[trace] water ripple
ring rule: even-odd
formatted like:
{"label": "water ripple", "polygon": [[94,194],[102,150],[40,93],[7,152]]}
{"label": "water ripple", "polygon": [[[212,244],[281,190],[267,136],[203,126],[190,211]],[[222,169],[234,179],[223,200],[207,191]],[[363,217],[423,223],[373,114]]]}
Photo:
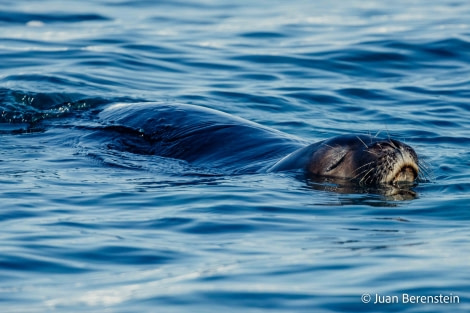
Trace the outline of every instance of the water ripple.
{"label": "water ripple", "polygon": [[86,14],[46,13],[29,13],[10,11],[2,11],[0,14],[0,23],[15,24],[25,24],[32,21],[38,21],[44,23],[80,23],[94,21],[109,21],[109,18],[98,14]]}

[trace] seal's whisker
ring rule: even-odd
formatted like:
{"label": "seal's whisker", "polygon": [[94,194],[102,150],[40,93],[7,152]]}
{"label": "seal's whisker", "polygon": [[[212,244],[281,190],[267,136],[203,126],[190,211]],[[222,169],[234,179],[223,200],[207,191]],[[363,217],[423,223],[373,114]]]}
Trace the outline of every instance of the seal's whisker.
{"label": "seal's whisker", "polygon": [[375,138],[377,138],[382,131],[381,130],[377,131],[377,132],[374,137]]}
{"label": "seal's whisker", "polygon": [[[361,171],[361,172],[357,174],[353,177],[352,176],[351,180],[355,180],[357,177],[361,176],[368,171],[370,171],[370,168],[367,168]],[[365,164],[368,165],[370,165],[370,162],[369,164]],[[362,167],[366,166],[364,164],[364,166],[362,166]]]}
{"label": "seal's whisker", "polygon": [[432,181],[433,179],[433,173],[431,169],[426,165],[421,162],[418,164],[419,174],[418,172],[418,177],[420,180],[427,181]]}
{"label": "seal's whisker", "polygon": [[398,148],[393,142],[390,138],[389,140],[389,144],[395,149],[399,149]]}
{"label": "seal's whisker", "polygon": [[368,175],[363,184],[367,185],[373,182],[373,175]]}
{"label": "seal's whisker", "polygon": [[419,160],[418,165],[419,168],[424,170],[425,171],[430,171],[431,167],[430,167],[429,163],[424,160]]}
{"label": "seal's whisker", "polygon": [[351,178],[351,180],[355,180],[356,179],[360,176],[362,176],[365,172],[369,170],[370,169],[366,169],[363,171]]}
{"label": "seal's whisker", "polygon": [[368,182],[372,183],[373,179],[373,175],[369,175],[367,179],[366,179],[364,183],[367,184],[368,184]]}
{"label": "seal's whisker", "polygon": [[[374,170],[374,168],[373,168],[369,169],[369,170],[362,178],[359,182],[360,184],[365,180],[363,179],[367,178],[367,175],[371,173],[370,172]],[[367,181],[363,182],[366,183],[366,182]]]}
{"label": "seal's whisker", "polygon": [[373,151],[366,150],[364,151],[378,157],[378,154],[377,153]]}
{"label": "seal's whisker", "polygon": [[365,147],[368,148],[367,144],[358,136],[356,136],[357,139],[364,144]]}
{"label": "seal's whisker", "polygon": [[369,162],[361,166],[354,170],[354,172],[355,172],[363,168],[364,167],[365,167],[374,163],[374,161],[370,161],[372,162]]}
{"label": "seal's whisker", "polygon": [[428,163],[423,160],[420,160],[419,164],[418,164],[420,168],[422,168],[426,170],[430,170],[430,167]]}
{"label": "seal's whisker", "polygon": [[424,172],[428,172],[429,170],[429,168],[421,162],[418,164],[418,166],[419,170]]}

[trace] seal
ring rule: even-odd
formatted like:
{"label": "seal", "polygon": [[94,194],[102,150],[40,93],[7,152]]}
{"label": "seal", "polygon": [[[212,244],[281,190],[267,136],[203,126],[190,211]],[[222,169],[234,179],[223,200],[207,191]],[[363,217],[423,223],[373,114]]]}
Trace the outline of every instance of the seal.
{"label": "seal", "polygon": [[237,174],[299,170],[314,176],[338,178],[365,185],[412,183],[417,179],[420,167],[417,153],[409,146],[396,140],[363,135],[342,135],[318,142],[310,145],[298,138],[244,119],[212,109],[185,104],[143,103],[124,103],[109,106],[98,114],[98,121],[102,126],[96,136],[103,138],[103,130],[107,132],[106,148],[183,160],[195,166],[219,170],[223,173]]}

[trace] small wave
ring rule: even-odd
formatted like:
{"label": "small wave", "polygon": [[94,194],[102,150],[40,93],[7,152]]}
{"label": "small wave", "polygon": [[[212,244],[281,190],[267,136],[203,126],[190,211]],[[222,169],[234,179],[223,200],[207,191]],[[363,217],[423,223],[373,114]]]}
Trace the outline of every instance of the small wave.
{"label": "small wave", "polygon": [[[68,264],[62,260],[35,257],[31,256],[18,256],[3,254],[0,260],[0,268],[5,269],[12,271],[21,271],[41,273],[50,273],[57,274],[61,273],[74,274],[88,272],[88,270],[79,267],[73,266]],[[45,249],[42,246],[41,249]]]}
{"label": "small wave", "polygon": [[241,37],[259,39],[270,39],[275,38],[273,39],[286,37],[287,36],[283,34],[278,32],[245,32],[247,33],[243,33],[240,35]]}
{"label": "small wave", "polygon": [[76,23],[90,21],[107,21],[112,20],[109,18],[102,15],[92,13],[84,14],[75,14],[53,13],[43,13],[45,14],[37,13],[27,13],[11,11],[4,11],[0,13],[0,23],[13,24],[26,24],[32,21],[36,21],[44,23]]}

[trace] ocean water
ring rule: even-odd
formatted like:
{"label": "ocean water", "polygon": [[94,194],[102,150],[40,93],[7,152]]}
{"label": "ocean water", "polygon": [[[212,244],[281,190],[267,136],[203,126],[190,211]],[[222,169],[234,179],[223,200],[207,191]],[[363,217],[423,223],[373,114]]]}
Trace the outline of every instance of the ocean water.
{"label": "ocean water", "polygon": [[[24,1],[2,0],[0,6],[0,312],[455,312],[470,312],[470,4],[465,0],[361,1],[216,1],[208,0],[154,1],[142,0]],[[186,103],[222,111],[312,142],[344,134],[358,133],[389,136],[413,146],[426,166],[425,178],[412,188],[413,197],[394,197],[367,190],[343,190],[289,173],[226,175],[197,172],[185,161],[110,149],[82,136],[84,131],[96,127],[93,116],[114,103],[138,102]],[[405,295],[430,297],[449,296],[453,303],[411,303]]]}

